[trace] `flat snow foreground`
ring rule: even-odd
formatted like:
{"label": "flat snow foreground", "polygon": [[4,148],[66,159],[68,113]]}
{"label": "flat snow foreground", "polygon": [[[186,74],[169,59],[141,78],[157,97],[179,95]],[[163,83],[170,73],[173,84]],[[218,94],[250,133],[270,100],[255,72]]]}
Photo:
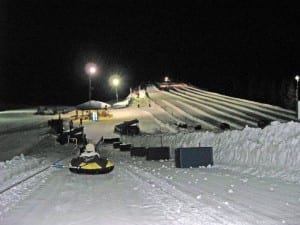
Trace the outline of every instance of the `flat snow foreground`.
{"label": "flat snow foreground", "polygon": [[[170,135],[148,135],[131,138],[122,138],[123,142],[130,143],[136,146],[155,146],[161,140],[171,147],[171,156],[176,147],[205,146],[212,146],[214,150],[214,166],[183,169],[174,167],[174,160],[148,161],[143,157],[131,157],[129,152],[122,152],[111,145],[103,145],[100,149],[100,154],[109,157],[115,164],[115,168],[111,173],[104,175],[82,175],[71,173],[66,166],[78,150],[72,145],[56,145],[53,137],[46,135],[38,141],[32,141],[32,147],[26,150],[27,154],[16,155],[13,159],[0,162],[0,225],[31,224],[47,225],[59,224],[63,225],[86,224],[133,224],[158,225],[172,224],[176,225],[215,224],[300,224],[299,145],[300,128],[298,123],[292,122],[285,124],[275,123],[264,129],[246,128],[241,131],[228,131],[218,134],[209,132],[181,133]],[[102,123],[86,123],[85,128],[91,142],[96,143],[101,136],[113,135],[110,128],[116,123],[106,121]],[[18,140],[18,134],[12,133],[6,137],[12,142]],[[148,130],[146,125],[143,129]]]}

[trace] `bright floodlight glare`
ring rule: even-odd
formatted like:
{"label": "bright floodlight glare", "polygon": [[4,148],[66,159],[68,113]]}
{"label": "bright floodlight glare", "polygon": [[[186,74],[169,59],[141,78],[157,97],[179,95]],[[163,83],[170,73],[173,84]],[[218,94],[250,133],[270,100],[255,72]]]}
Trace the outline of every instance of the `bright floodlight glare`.
{"label": "bright floodlight glare", "polygon": [[296,81],[298,82],[300,78],[299,75],[296,75],[295,78]]}
{"label": "bright floodlight glare", "polygon": [[94,67],[90,67],[89,70],[90,74],[94,74],[96,72],[96,68],[93,66]]}
{"label": "bright floodlight glare", "polygon": [[169,80],[168,76],[165,76],[164,81],[166,82],[170,81]]}
{"label": "bright floodlight glare", "polygon": [[116,93],[116,100],[118,103],[118,87],[120,83],[120,79],[119,75],[116,74],[114,75],[110,78],[111,85],[115,87]]}
{"label": "bright floodlight glare", "polygon": [[84,68],[87,75],[88,75],[89,81],[89,100],[91,100],[92,94],[92,83],[91,85],[92,80],[92,76],[96,75],[97,71],[97,65],[94,63],[88,63],[84,66],[86,67]]}
{"label": "bright floodlight glare", "polygon": [[119,85],[120,81],[118,78],[114,78],[112,82],[115,87],[117,87]]}
{"label": "bright floodlight glare", "polygon": [[97,65],[94,63],[87,63],[85,66],[85,72],[89,75],[96,75],[97,71]]}

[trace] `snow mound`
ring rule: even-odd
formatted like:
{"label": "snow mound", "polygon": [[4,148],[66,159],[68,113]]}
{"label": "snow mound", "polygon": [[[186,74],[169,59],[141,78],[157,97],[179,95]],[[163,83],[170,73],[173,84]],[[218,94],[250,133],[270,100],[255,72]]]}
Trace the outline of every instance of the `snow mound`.
{"label": "snow mound", "polygon": [[214,161],[215,165],[221,164],[225,166],[227,165],[235,169],[239,168],[240,172],[244,172],[259,176],[263,176],[280,177],[291,181],[295,181],[299,182],[300,178],[300,153],[299,149],[300,143],[300,123],[294,122],[282,123],[275,121],[264,129],[247,127],[242,130],[226,131],[222,133],[204,132],[198,132],[186,133],[151,135],[136,137],[122,137],[129,143],[139,146],[139,143],[147,143],[146,147],[153,146],[160,146],[161,142],[165,146],[170,146],[172,159],[174,156],[174,150],[179,147],[186,147],[209,146],[213,147]]}

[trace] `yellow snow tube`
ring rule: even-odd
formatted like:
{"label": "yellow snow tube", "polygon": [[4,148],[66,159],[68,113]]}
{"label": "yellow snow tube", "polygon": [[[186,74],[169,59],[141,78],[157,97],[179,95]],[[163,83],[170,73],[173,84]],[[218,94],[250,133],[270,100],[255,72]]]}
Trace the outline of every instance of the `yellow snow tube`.
{"label": "yellow snow tube", "polygon": [[78,173],[95,174],[102,174],[111,172],[114,168],[114,165],[112,161],[108,160],[105,158],[101,158],[97,156],[92,157],[94,158],[77,157],[72,159],[69,165],[69,170],[72,172]]}

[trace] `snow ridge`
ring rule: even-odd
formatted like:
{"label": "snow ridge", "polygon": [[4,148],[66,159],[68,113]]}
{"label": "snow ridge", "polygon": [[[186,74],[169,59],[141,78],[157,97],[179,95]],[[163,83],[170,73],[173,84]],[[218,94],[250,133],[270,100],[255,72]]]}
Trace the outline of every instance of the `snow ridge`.
{"label": "snow ridge", "polygon": [[300,183],[300,150],[299,152],[300,141],[299,137],[300,133],[300,124],[292,121],[287,123],[274,122],[269,126],[264,129],[247,127],[242,130],[226,131],[221,133],[205,132],[195,132],[164,135],[164,134],[159,135],[163,141],[158,141],[158,135],[150,135],[138,137],[126,137],[126,142],[137,146],[141,143],[147,143],[148,146],[160,146],[161,142],[165,146],[170,146],[171,156],[174,157],[174,150],[179,147],[187,147],[208,146],[213,147],[214,160],[215,164],[220,164],[231,165],[233,169],[236,165],[245,169],[241,172],[247,171],[252,174],[255,173],[259,176],[266,176],[279,177],[294,182]]}

